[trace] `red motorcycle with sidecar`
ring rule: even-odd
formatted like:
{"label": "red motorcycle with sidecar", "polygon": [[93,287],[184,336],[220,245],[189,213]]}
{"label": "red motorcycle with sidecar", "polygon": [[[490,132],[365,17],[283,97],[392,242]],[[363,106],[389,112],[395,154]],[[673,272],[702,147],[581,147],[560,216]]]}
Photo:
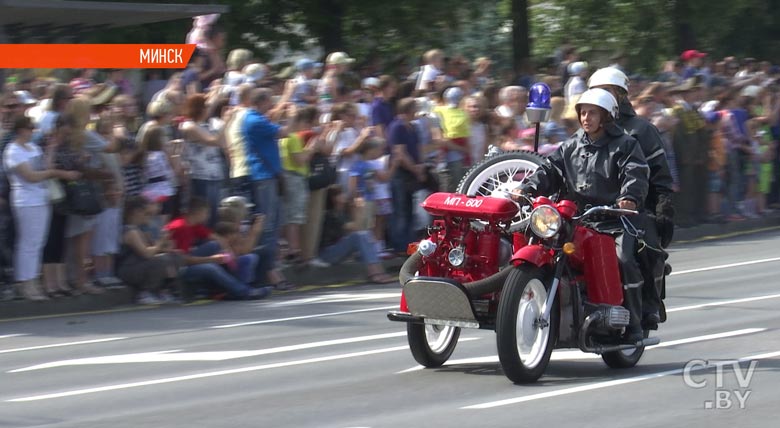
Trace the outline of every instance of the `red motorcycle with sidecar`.
{"label": "red motorcycle with sidecar", "polygon": [[588,208],[580,216],[575,202],[564,200],[556,202],[543,196],[529,201],[527,215],[523,215],[520,205],[507,198],[436,193],[424,200],[423,208],[436,218],[429,230],[429,237],[410,247],[411,255],[401,270],[402,297],[399,310],[388,313],[389,320],[406,322],[408,340],[413,357],[424,367],[442,366],[454,351],[462,328],[490,329],[496,332],[499,359],[506,376],[515,383],[534,382],[543,374],[554,349],[577,348],[584,352],[600,354],[606,365],[615,368],[628,368],[637,364],[645,347],[659,343],[658,338],[649,338],[646,330],[644,340],[634,343],[622,343],[621,338],[630,318],[629,312],[622,306],[623,295],[614,237],[597,229],[595,220],[622,217],[624,222],[637,212],[605,206]]}

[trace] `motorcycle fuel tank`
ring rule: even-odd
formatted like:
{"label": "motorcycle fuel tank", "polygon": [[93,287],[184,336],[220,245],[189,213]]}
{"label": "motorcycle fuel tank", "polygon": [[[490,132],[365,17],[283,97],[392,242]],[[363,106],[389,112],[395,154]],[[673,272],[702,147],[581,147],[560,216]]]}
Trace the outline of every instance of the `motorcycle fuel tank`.
{"label": "motorcycle fuel tank", "polygon": [[428,213],[434,216],[444,217],[449,216],[480,220],[490,222],[510,220],[516,216],[519,210],[518,206],[512,201],[507,199],[481,196],[471,197],[461,194],[439,192],[429,196],[421,205]]}
{"label": "motorcycle fuel tank", "polygon": [[615,239],[611,236],[599,233],[591,229],[578,226],[575,231],[575,237],[574,242],[577,250],[571,257],[574,262],[583,267],[587,288],[588,301],[595,304],[621,305],[623,301],[623,293],[618,261],[615,244]]}

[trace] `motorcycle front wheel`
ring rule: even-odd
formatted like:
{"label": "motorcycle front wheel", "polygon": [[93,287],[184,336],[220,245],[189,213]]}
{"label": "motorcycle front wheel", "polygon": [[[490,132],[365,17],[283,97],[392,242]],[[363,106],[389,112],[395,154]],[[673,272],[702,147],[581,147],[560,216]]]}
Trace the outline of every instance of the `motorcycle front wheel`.
{"label": "motorcycle front wheel", "polygon": [[[543,157],[533,152],[527,151],[511,151],[497,154],[486,158],[467,171],[457,188],[457,192],[469,196],[488,196],[504,198],[510,192],[520,183],[526,179],[545,161]],[[528,217],[529,213],[521,212],[512,222],[509,232],[520,230],[520,224]],[[484,226],[485,222],[473,221],[473,226],[480,231]]]}
{"label": "motorcycle front wheel", "polygon": [[543,315],[549,290],[545,282],[546,275],[542,270],[533,266],[523,265],[513,270],[507,279],[500,298],[496,321],[497,344],[498,354],[505,375],[514,383],[533,383],[542,376],[549,362],[556,340],[560,318],[558,299],[554,300],[548,325],[544,326],[538,322]]}
{"label": "motorcycle front wheel", "polygon": [[421,365],[427,368],[434,368],[442,366],[450,357],[456,347],[460,333],[460,328],[457,327],[438,325],[419,324],[407,323],[407,337],[411,352],[415,360]]}

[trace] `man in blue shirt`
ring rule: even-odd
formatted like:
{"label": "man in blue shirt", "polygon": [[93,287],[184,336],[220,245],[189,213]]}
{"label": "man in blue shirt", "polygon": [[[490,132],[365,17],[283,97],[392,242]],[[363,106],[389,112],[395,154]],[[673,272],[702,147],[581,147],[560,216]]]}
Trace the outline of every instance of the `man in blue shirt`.
{"label": "man in blue shirt", "polygon": [[262,246],[269,245],[275,258],[278,247],[280,204],[280,177],[282,173],[282,167],[279,149],[277,140],[288,133],[287,128],[271,122],[265,114],[273,106],[271,90],[264,88],[253,89],[251,97],[251,106],[246,114],[242,127],[246,148],[247,163],[249,167],[253,201],[255,213],[265,215],[265,227],[259,243]]}
{"label": "man in blue shirt", "polygon": [[394,118],[393,112],[393,108],[389,101],[396,94],[396,82],[394,78],[388,75],[382,75],[379,80],[379,84],[376,90],[375,97],[371,105],[371,125],[376,127],[378,131],[378,136],[386,138],[387,128]]}
{"label": "man in blue shirt", "polygon": [[391,185],[393,200],[393,218],[391,226],[391,243],[395,251],[405,253],[409,243],[414,240],[413,211],[413,196],[425,180],[425,168],[421,158],[419,142],[416,131],[411,122],[415,115],[416,103],[413,98],[405,98],[398,102],[398,113],[396,119],[390,123],[386,131],[388,143],[392,150],[392,157],[396,159],[399,165],[391,180]]}

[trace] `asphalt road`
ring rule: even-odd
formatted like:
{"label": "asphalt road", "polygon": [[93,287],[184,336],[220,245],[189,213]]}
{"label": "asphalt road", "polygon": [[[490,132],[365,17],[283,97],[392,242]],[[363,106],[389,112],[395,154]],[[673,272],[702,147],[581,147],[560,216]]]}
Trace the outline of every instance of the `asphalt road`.
{"label": "asphalt road", "polygon": [[[449,364],[438,370],[420,370],[407,349],[404,324],[388,322],[384,313],[398,304],[398,287],[369,285],[286,295],[269,301],[222,303],[199,306],[164,308],[0,323],[0,426],[5,427],[452,427],[514,426],[643,427],[687,426],[728,427],[778,427],[780,387],[780,253],[780,232],[675,248],[671,260],[675,271],[668,284],[669,320],[658,333],[662,345],[648,350],[636,369],[609,370],[598,357],[574,351],[556,351],[545,376],[534,386],[514,386],[503,375],[496,356],[494,332],[466,330]],[[743,359],[737,372],[729,361]],[[685,376],[684,366],[692,361],[690,376]]]}

